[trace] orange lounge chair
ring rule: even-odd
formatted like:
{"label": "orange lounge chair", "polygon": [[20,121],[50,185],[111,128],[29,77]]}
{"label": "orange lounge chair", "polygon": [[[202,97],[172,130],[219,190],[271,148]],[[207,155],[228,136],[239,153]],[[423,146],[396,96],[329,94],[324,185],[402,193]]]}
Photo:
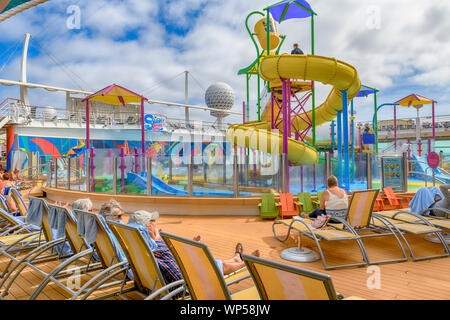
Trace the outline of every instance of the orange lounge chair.
{"label": "orange lounge chair", "polygon": [[280,215],[281,219],[289,218],[294,216],[298,216],[300,212],[300,204],[298,201],[294,202],[292,193],[280,193],[280,199],[279,203],[280,211]]}
{"label": "orange lounge chair", "polygon": [[396,209],[409,208],[409,203],[412,199],[409,197],[400,197],[396,195],[392,188],[393,187],[385,187],[387,188],[383,188],[384,195],[383,199],[389,200],[388,201],[391,209]]}

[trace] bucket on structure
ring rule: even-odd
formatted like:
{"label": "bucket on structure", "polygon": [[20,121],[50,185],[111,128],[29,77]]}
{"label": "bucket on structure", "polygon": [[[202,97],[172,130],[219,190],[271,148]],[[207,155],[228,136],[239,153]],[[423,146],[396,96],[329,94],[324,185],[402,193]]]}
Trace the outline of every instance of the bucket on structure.
{"label": "bucket on structure", "polygon": [[[257,37],[262,48],[265,50],[267,49],[267,31],[266,26],[267,22],[267,18],[262,18],[262,19],[258,21],[255,25],[254,30]],[[280,42],[280,38],[278,32],[277,24],[274,19],[270,18],[269,28],[270,44],[270,50],[273,50],[277,48]]]}

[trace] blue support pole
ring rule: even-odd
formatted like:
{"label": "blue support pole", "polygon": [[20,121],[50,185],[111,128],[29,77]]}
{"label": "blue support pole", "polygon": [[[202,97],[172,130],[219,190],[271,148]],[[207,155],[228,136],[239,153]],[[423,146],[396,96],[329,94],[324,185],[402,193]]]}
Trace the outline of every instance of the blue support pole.
{"label": "blue support pole", "polygon": [[332,150],[336,149],[335,148],[335,122],[336,121],[332,120],[331,125],[331,140]]}
{"label": "blue support pole", "polygon": [[342,155],[342,111],[338,111],[337,114],[337,141],[338,147],[337,145],[338,153],[338,178],[339,186],[343,186],[343,176]]}
{"label": "blue support pole", "polygon": [[342,94],[343,112],[342,110],[343,122],[342,124],[343,128],[344,154],[344,182],[346,191],[350,193],[350,169],[349,162],[350,164],[349,155],[349,133],[348,110],[348,99],[347,90],[341,90]]}

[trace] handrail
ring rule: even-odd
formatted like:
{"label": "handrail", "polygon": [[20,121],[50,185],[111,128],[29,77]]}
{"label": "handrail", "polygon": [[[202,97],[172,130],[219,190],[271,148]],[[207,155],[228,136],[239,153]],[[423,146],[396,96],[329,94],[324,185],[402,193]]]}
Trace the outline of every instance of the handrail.
{"label": "handrail", "polygon": [[[433,178],[433,177],[428,175],[425,173],[417,171],[408,171],[408,174],[417,174],[425,176],[426,180],[425,178],[425,186],[427,186],[427,179],[428,177]],[[440,184],[444,184],[447,182],[445,182],[440,179],[436,177],[435,176],[435,180],[439,182]]]}

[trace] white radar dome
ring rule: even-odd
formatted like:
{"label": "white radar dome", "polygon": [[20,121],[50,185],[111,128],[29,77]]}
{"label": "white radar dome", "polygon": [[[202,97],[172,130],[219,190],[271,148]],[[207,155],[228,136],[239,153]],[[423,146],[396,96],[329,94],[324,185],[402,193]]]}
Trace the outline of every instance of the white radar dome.
{"label": "white radar dome", "polygon": [[[234,104],[235,96],[234,90],[228,84],[221,82],[210,85],[206,91],[205,96],[205,101],[206,105],[210,108],[225,110],[230,110]],[[228,114],[219,111],[211,111],[211,115],[215,117],[222,118],[228,116]]]}

